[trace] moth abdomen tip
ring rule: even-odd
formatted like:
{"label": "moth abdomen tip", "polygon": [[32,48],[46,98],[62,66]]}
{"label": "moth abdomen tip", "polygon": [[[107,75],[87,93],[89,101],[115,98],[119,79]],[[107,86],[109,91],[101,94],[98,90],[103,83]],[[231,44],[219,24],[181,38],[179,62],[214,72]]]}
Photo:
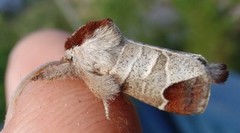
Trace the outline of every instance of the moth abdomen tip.
{"label": "moth abdomen tip", "polygon": [[210,64],[208,67],[209,72],[211,76],[211,79],[212,77],[214,83],[224,83],[227,79],[229,75],[229,70],[228,72],[226,64]]}

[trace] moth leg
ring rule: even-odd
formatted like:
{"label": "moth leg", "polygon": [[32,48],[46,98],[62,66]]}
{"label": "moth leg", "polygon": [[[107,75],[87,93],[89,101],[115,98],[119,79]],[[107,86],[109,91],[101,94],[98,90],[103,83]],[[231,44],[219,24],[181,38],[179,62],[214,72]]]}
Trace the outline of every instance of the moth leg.
{"label": "moth leg", "polygon": [[14,108],[16,104],[18,98],[24,90],[24,89],[28,83],[32,82],[30,81],[45,80],[49,80],[58,78],[62,78],[69,75],[73,75],[70,63],[60,60],[62,61],[59,61],[51,62],[41,66],[26,76],[21,82],[17,88],[17,89],[9,105],[10,110],[14,111]]}
{"label": "moth leg", "polygon": [[108,101],[110,100],[114,100],[117,95],[120,91],[120,86],[116,81],[113,75],[99,75],[89,72],[85,72],[84,74],[84,78],[83,78],[91,91],[93,92],[96,97],[100,98],[103,102],[105,113],[106,118],[109,119],[109,105]]}
{"label": "moth leg", "polygon": [[107,100],[102,99],[103,104],[106,118],[109,120],[110,120],[109,113],[109,105]]}

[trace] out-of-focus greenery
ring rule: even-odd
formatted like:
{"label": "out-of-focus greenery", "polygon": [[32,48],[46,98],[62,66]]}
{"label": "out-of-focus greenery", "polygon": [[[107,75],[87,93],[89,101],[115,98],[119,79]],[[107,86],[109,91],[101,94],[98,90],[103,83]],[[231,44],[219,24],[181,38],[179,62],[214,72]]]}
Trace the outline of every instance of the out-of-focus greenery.
{"label": "out-of-focus greenery", "polygon": [[240,47],[236,44],[231,39],[230,31],[233,27],[230,16],[226,10],[221,11],[218,7],[216,1],[211,0],[195,1],[196,0],[190,1],[182,1],[174,0],[173,4],[179,12],[183,19],[183,23],[186,29],[186,36],[184,40],[184,48],[188,51],[198,52],[206,57],[211,61],[218,61],[227,62],[232,65],[236,64],[236,68],[240,61],[231,60],[234,54]]}
{"label": "out-of-focus greenery", "polygon": [[[187,1],[174,0],[165,1],[153,0],[146,1],[130,0],[69,0],[73,10],[78,15],[72,16],[79,19],[81,25],[90,20],[95,20],[105,18],[112,18],[120,28],[124,35],[135,40],[164,47],[201,54],[211,61],[220,62],[224,62],[232,69],[240,71],[240,62],[239,58],[240,48],[240,29],[238,25],[240,25],[240,17],[233,15],[234,8],[240,7],[240,3],[236,0],[229,0],[226,2],[219,0],[185,0]],[[72,24],[67,23],[66,14],[63,18],[63,10],[59,9],[54,1],[50,1],[44,0],[40,1],[34,0],[26,0],[27,3],[22,11],[16,14],[0,14],[0,56],[1,54],[0,73],[1,78],[0,87],[0,95],[1,99],[0,104],[0,120],[3,120],[4,116],[4,94],[3,89],[5,69],[9,52],[12,47],[19,39],[25,35],[42,28],[58,28],[69,31]],[[61,0],[55,0],[55,2],[59,2]]]}

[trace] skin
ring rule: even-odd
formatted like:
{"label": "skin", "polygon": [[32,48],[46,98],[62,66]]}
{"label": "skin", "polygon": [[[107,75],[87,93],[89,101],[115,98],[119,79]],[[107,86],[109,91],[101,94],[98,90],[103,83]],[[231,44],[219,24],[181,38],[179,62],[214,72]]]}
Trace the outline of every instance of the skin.
{"label": "skin", "polygon": [[[62,133],[69,132],[76,133],[80,132],[91,133],[101,133],[106,131],[116,133],[132,133],[132,132],[136,133],[141,132],[139,122],[134,107],[124,95],[120,94],[114,101],[110,102],[110,120],[106,119],[102,102],[93,95],[87,87],[82,79],[72,78],[64,78],[62,79],[57,79],[49,81],[37,81],[29,83],[25,88],[21,95],[18,98],[14,110],[7,109],[7,113],[4,128],[1,132],[4,133],[16,132],[21,133],[32,132],[36,133],[41,132],[55,132]],[[8,104],[11,100],[18,85],[25,76],[40,65],[51,61],[60,60],[64,53],[64,43],[69,34],[60,31],[52,30],[43,30],[32,34],[20,40],[12,52],[10,56],[6,74],[6,100]]]}

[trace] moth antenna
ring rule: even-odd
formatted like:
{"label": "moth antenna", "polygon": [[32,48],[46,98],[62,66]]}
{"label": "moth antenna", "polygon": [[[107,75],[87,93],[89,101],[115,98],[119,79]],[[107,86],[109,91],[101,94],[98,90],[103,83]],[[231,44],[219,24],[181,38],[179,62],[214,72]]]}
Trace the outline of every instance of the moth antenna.
{"label": "moth antenna", "polygon": [[228,69],[227,71],[227,66],[224,64],[209,64],[207,67],[210,74],[214,83],[223,83],[227,80],[229,73]]}
{"label": "moth antenna", "polygon": [[[14,111],[15,110],[15,106],[18,99],[18,98],[24,90],[27,85],[28,84],[33,81],[39,80],[42,79],[50,80],[55,78],[59,78],[63,77],[67,75],[72,75],[70,69],[63,69],[61,68],[70,66],[69,62],[66,61],[66,60],[63,60],[59,61],[55,61],[47,63],[39,67],[35,70],[26,76],[21,82],[18,86],[16,91],[15,92],[14,97],[12,98],[8,108],[9,108],[10,111]],[[44,72],[46,70],[49,72]],[[10,119],[12,116],[11,114]],[[14,113],[9,113],[12,114]],[[59,68],[61,69],[58,69]],[[60,74],[62,75],[59,75]]]}

